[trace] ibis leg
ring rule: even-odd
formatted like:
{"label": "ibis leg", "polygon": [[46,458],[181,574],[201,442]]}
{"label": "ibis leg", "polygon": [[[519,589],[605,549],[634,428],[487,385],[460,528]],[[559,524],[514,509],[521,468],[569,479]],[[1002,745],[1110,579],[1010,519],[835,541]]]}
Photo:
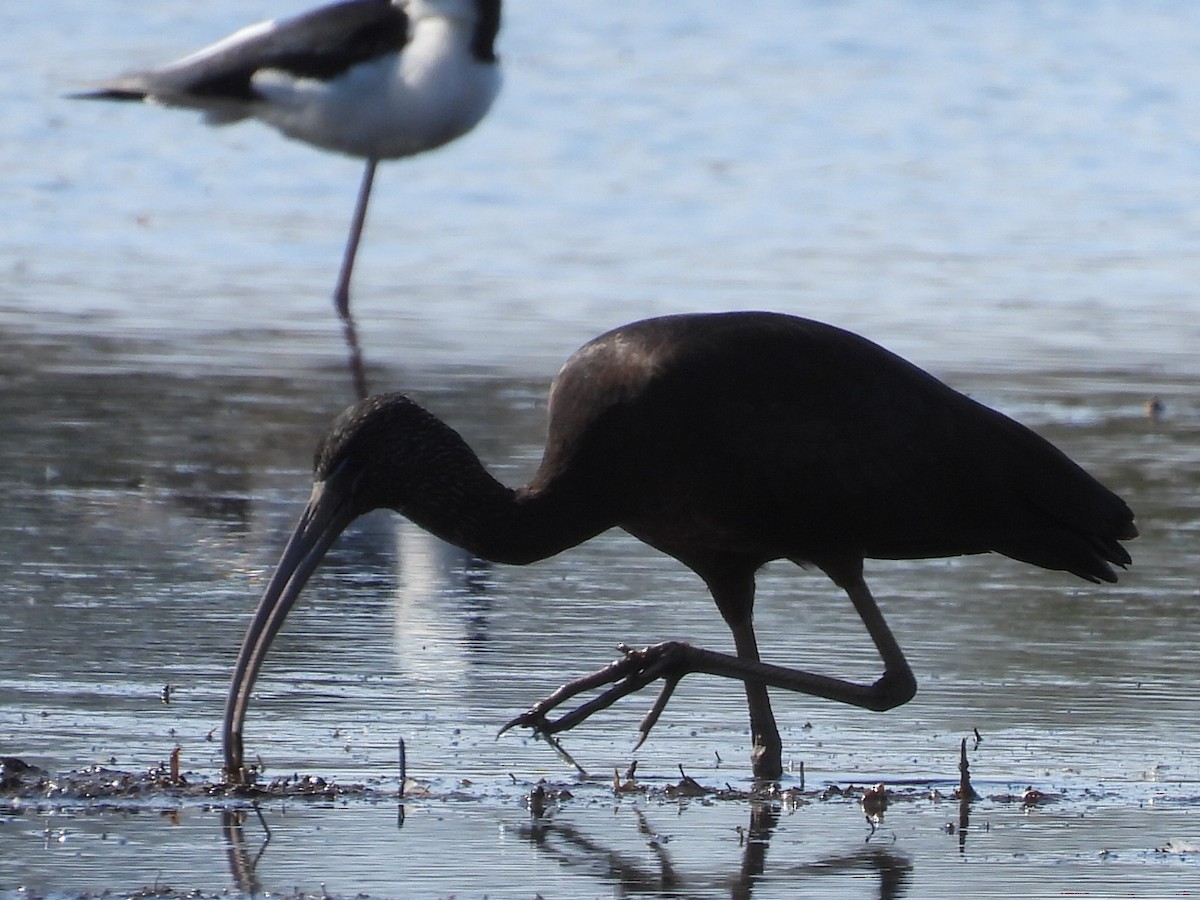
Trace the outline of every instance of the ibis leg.
{"label": "ibis leg", "polygon": [[[749,708],[752,740],[751,756],[753,772],[757,779],[776,780],[782,777],[782,744],[765,684],[747,679],[744,683]],[[760,658],[755,635],[750,621],[732,628],[738,659],[759,664]]]}
{"label": "ibis leg", "polygon": [[[622,648],[625,656],[601,670],[567,684],[505,725],[501,732],[520,724],[551,735],[570,729],[598,711],[662,678],[665,683],[662,695],[642,724],[642,739],[657,720],[678,681],[687,674],[704,673],[742,680],[746,685],[754,744],[753,761],[755,776],[768,780],[782,775],[780,739],[766,690],[768,686],[820,697],[881,712],[906,703],[916,694],[916,681],[902,651],[886,623],[860,572],[833,579],[846,590],[884,662],[884,674],[871,685],[761,662],[750,623],[731,625],[739,656],[712,651],[678,642],[668,642],[637,650]],[[547,713],[579,694],[609,684],[609,689],[552,721]]]}

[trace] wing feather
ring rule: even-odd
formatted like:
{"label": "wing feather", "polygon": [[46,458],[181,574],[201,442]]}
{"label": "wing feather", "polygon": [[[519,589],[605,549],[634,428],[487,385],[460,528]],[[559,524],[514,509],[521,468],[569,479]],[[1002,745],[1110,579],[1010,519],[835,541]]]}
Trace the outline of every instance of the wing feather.
{"label": "wing feather", "polygon": [[77,96],[96,99],[127,100],[153,99],[169,105],[208,108],[215,103],[243,104],[259,99],[252,82],[255,74],[263,70],[282,70],[296,77],[326,80],[336,77],[352,67],[403,47],[408,41],[408,20],[403,10],[388,0],[344,0],[286,19],[249,26],[216,43],[165,66],[104,81]]}

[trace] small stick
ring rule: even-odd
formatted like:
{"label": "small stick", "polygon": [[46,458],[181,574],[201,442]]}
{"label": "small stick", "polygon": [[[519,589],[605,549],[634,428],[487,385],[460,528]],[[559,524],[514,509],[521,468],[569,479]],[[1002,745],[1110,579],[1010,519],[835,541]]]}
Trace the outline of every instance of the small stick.
{"label": "small stick", "polygon": [[966,748],[966,739],[964,738],[961,743],[959,768],[960,772],[960,779],[959,794],[960,800],[966,801],[977,799],[978,795],[971,785],[969,775],[969,765]]}
{"label": "small stick", "polygon": [[965,848],[965,842],[970,820],[970,803],[977,795],[971,785],[969,777],[969,765],[966,752],[966,738],[961,741],[960,754],[959,817],[959,847],[961,853]]}
{"label": "small stick", "polygon": [[708,793],[710,792],[702,786],[694,779],[687,775],[681,763],[677,764],[681,777],[680,787]]}
{"label": "small stick", "polygon": [[405,791],[406,773],[406,748],[404,738],[399,738],[398,743],[399,772],[400,776],[399,793],[399,798],[402,799]]}

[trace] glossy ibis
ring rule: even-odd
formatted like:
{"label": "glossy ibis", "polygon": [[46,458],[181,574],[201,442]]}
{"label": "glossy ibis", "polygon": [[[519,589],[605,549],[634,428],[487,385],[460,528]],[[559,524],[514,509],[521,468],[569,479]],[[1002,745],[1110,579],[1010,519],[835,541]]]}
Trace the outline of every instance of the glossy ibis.
{"label": "glossy ibis", "polygon": [[[403,394],[378,395],[353,406],[339,417],[317,448],[312,496],[259,603],[240,650],[225,711],[224,743],[227,778],[243,778],[242,727],[251,690],[272,641],[304,585],[342,530],[358,516],[383,506],[395,510],[441,538],[493,562],[521,564],[542,560],[617,526],[682,562],[703,578],[732,633],[737,657],[672,642],[632,652],[602,671],[574,682],[512,721],[551,734],[571,727],[601,707],[662,677],[665,687],[642,727],[643,740],[682,675],[703,672],[743,679],[749,703],[755,775],[775,779],[782,773],[781,743],[765,687],[770,685],[882,711],[904,703],[915,694],[916,681],[862,576],[864,558],[928,558],[994,551],[1047,569],[1064,570],[1093,582],[1116,580],[1112,567],[1131,561],[1121,542],[1137,535],[1130,508],[1052,445],[1022,425],[956,392],[927,373],[862,337],[826,324],[778,314],[739,312],[669,316],[626,325],[592,340],[566,361],[550,389],[547,447],[530,483],[514,490],[494,480],[457,432]],[[871,685],[761,663],[752,622],[756,570],[780,558],[817,566],[848,593],[883,661],[883,675]],[[612,683],[605,693],[554,722],[545,713],[582,690]]]}
{"label": "glossy ibis", "polygon": [[207,123],[221,125],[254,117],[303,142],[367,160],[334,297],[339,314],[348,321],[350,280],[378,161],[405,157],[439,147],[470,131],[488,111],[500,87],[500,72],[493,45],[500,25],[500,0],[344,0],[290,18],[251,25],[214,44],[164,66],[100,82],[75,97],[114,100],[143,100],[204,111]]}

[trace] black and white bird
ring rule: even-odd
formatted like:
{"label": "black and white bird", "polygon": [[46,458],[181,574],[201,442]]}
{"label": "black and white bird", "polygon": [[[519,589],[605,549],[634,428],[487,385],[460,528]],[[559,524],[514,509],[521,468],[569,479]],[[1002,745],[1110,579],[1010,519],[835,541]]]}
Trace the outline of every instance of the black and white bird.
{"label": "black and white bird", "polygon": [[171,64],[103,81],[73,96],[92,99],[141,100],[204,111],[207,124],[222,125],[253,117],[294,138],[322,148],[366,159],[366,167],[334,297],[335,306],[345,320],[349,313],[349,285],[377,163],[437,148],[467,133],[485,116],[499,91],[501,76],[494,45],[500,23],[500,0],[344,0],[293,17],[254,24]]}

